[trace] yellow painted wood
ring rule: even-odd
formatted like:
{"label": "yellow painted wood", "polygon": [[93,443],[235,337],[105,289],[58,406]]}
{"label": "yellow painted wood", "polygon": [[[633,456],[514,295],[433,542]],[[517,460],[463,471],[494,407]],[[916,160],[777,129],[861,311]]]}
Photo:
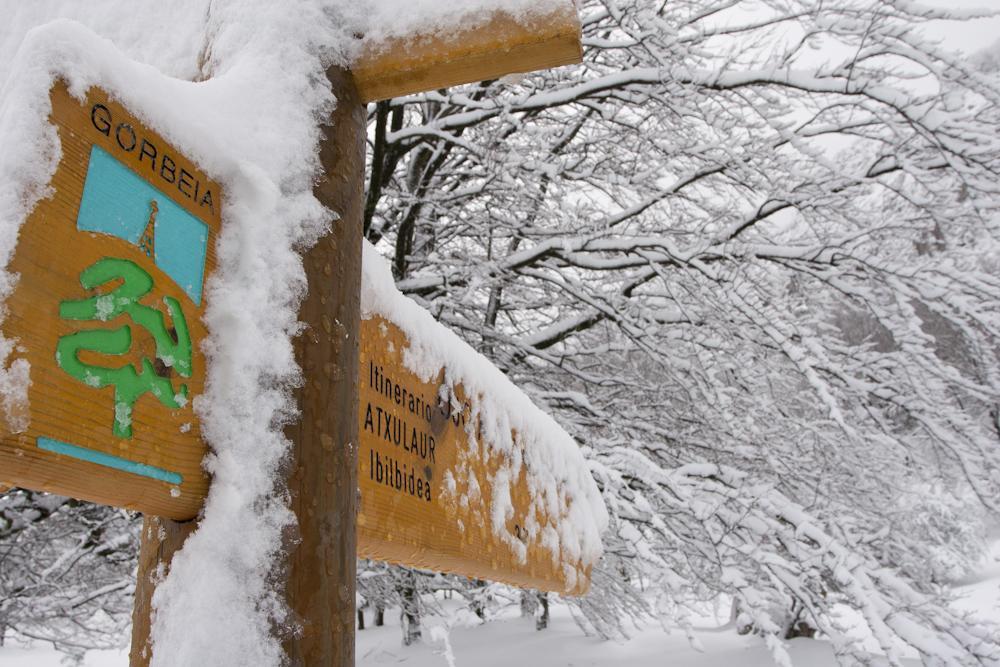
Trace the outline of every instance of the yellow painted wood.
{"label": "yellow painted wood", "polygon": [[566,0],[555,10],[537,15],[527,22],[516,20],[509,14],[498,12],[485,17],[481,24],[446,34],[398,38],[385,43],[366,43],[352,70],[360,95],[364,101],[375,101],[429,90],[581,62],[582,56],[580,20],[573,0]]}
{"label": "yellow painted wood", "polygon": [[[507,532],[528,547],[523,562],[510,545],[494,533],[491,511],[494,473],[504,464],[506,455],[491,450],[480,440],[469,441],[471,411],[460,385],[454,389],[458,405],[438,404],[444,369],[435,382],[424,382],[402,364],[402,355],[408,344],[403,332],[381,317],[362,320],[359,389],[360,448],[358,453],[361,508],[357,518],[359,556],[570,594],[583,594],[589,586],[590,568],[549,551],[539,543],[543,527],[558,529],[560,516],[534,515],[535,529],[529,519],[530,497],[524,468],[510,490],[514,513],[506,522]],[[575,580],[569,586],[565,568],[573,570]]]}
{"label": "yellow painted wood", "polygon": [[[27,430],[15,430],[0,422],[0,484],[43,490],[178,520],[195,517],[205,498],[209,480],[200,467],[206,450],[191,403],[171,411],[147,394],[135,404],[132,439],[115,438],[112,433],[113,388],[93,389],[66,374],[55,361],[58,338],[82,329],[124,324],[125,316],[109,322],[71,322],[59,317],[59,302],[89,296],[79,283],[80,272],[103,257],[120,257],[136,262],[154,277],[155,289],[143,302],[154,306],[170,295],[184,304],[193,344],[194,375],[185,381],[193,398],[203,391],[205,362],[199,343],[207,333],[201,321],[204,305],[196,307],[138,246],[108,235],[77,231],[76,223],[91,147],[96,143],[159,188],[164,187],[133,152],[123,151],[113,138],[96,131],[90,115],[95,103],[107,106],[116,125],[123,123],[164,151],[217,196],[212,215],[194,201],[170,192],[171,199],[207,224],[210,230],[206,278],[215,267],[214,243],[221,224],[222,188],[160,137],[100,91],[92,89],[83,103],[72,98],[61,84],[52,89],[53,119],[62,140],[63,156],[52,182],[53,196],[39,203],[23,227],[11,269],[21,277],[9,300],[2,334],[19,342],[11,359],[26,359],[32,366]],[[357,519],[359,556],[570,594],[583,594],[589,585],[589,568],[553,554],[539,544],[539,529],[529,530],[529,496],[524,473],[511,488],[514,513],[505,527],[528,548],[524,560],[491,529],[492,474],[505,462],[481,443],[471,444],[466,428],[470,407],[441,409],[437,402],[443,370],[437,382],[423,382],[403,366],[401,354],[408,343],[398,327],[375,317],[361,322],[361,341],[358,466],[361,507]],[[184,482],[176,485],[38,449],[39,435],[181,474]],[[372,386],[372,365],[385,377],[430,407],[419,416]],[[387,441],[376,422],[366,422],[370,408],[373,420],[398,420],[409,428],[408,444],[417,430],[416,448]],[[153,354],[153,340],[134,326],[133,351],[125,356],[134,363]],[[560,517],[534,516],[537,526],[557,528]],[[92,363],[108,362],[100,354],[82,353]],[[459,402],[465,402],[462,386],[453,388]],[[568,584],[567,568],[575,573],[573,586]],[[375,479],[379,463],[383,469],[383,481]],[[404,483],[396,484],[396,466]]]}
{"label": "yellow painted wood", "polygon": [[[138,246],[108,234],[77,231],[77,218],[93,144],[99,146],[209,227],[206,279],[216,265],[214,246],[221,222],[222,191],[218,184],[155,132],[99,90],[91,89],[83,103],[71,97],[61,82],[53,87],[51,121],[57,126],[63,154],[51,184],[52,195],[37,205],[22,228],[10,270],[20,275],[16,288],[7,300],[2,335],[18,342],[9,362],[25,358],[30,364],[29,412],[0,422],[0,483],[56,493],[176,519],[187,519],[196,515],[207,492],[208,479],[200,467],[205,450],[190,399],[203,391],[205,360],[199,346],[206,333],[201,319],[205,301],[199,306]],[[158,362],[157,375],[170,377],[173,386],[188,385],[189,399],[184,407],[171,410],[147,392],[134,404],[131,438],[115,437],[112,431],[115,411],[113,386],[97,389],[71,376],[57,364],[56,349],[60,337],[82,330],[132,327],[131,350],[120,357],[81,351],[77,357],[83,362],[111,367],[130,362],[139,370],[141,358],[156,359],[154,339],[125,313],[109,321],[72,321],[59,317],[60,302],[93,296],[80,283],[81,272],[106,256],[133,261],[152,276],[155,288],[140,302],[165,312],[164,297],[173,297],[181,304],[192,340],[192,377],[180,378],[174,370]],[[184,479],[178,485],[38,448],[38,437],[50,438],[95,452],[177,473]],[[161,163],[156,169],[149,154],[140,159],[141,140],[155,147]],[[212,207],[193,200],[195,178],[201,194],[211,189]],[[174,183],[159,172],[164,154],[173,162]],[[116,286],[110,282],[95,293],[106,293]],[[186,174],[183,185],[177,185],[182,168]],[[101,130],[109,119],[111,127],[106,136]]]}

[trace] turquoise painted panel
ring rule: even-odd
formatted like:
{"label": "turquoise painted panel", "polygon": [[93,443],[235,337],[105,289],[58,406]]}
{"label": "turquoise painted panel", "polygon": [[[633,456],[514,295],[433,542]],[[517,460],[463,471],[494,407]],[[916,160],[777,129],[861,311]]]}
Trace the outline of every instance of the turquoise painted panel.
{"label": "turquoise painted panel", "polygon": [[208,227],[198,219],[175,205],[174,209],[183,215],[173,215],[174,210],[161,207],[155,223],[155,263],[181,287],[192,299],[196,304],[200,305],[208,241]]}
{"label": "turquoise painted panel", "polygon": [[82,231],[98,232],[115,236],[137,245],[149,220],[151,209],[151,200],[166,200],[165,196],[108,153],[97,146],[92,146],[85,184],[77,221],[77,228]]}
{"label": "turquoise painted panel", "polygon": [[153,466],[136,462],[87,448],[40,436],[37,440],[37,445],[40,449],[129,473],[154,479],[176,485],[180,485],[184,478],[178,473],[169,471]]}
{"label": "turquoise painted panel", "polygon": [[153,200],[157,206],[153,243],[155,263],[199,306],[201,302],[208,243],[208,227],[112,155],[95,145],[92,149],[77,221],[78,230],[113,235],[138,247],[150,219]]}

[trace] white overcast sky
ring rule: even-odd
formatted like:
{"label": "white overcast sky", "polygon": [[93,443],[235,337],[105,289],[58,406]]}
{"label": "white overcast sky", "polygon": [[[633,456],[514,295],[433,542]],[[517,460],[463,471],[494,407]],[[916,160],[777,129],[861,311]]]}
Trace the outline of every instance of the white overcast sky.
{"label": "white overcast sky", "polygon": [[[973,22],[937,22],[924,28],[927,35],[943,40],[948,47],[971,54],[1000,40],[1000,16]],[[985,9],[1000,12],[1000,0],[922,0],[921,4],[943,8],[970,9]]]}

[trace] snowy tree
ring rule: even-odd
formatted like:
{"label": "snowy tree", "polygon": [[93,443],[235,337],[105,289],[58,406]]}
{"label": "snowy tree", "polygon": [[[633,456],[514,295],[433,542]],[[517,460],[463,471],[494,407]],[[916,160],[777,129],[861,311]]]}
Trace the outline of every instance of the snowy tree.
{"label": "snowy tree", "polygon": [[[859,609],[889,655],[898,659],[894,636],[917,648],[927,660],[981,661],[999,650],[986,629],[949,612],[937,583],[976,557],[975,523],[1000,508],[997,234],[999,148],[995,119],[1000,86],[967,64],[921,37],[918,27],[929,20],[975,16],[885,0],[625,1],[584,4],[584,65],[379,103],[371,109],[371,164],[365,235],[391,258],[399,287],[476,345],[554,411],[586,446],[616,523],[592,596],[580,605],[582,623],[604,635],[626,633],[618,612],[645,609],[642,597],[621,592],[640,583],[662,589],[665,609],[683,624],[684,603],[722,594],[733,596],[740,624],[766,634],[780,656],[780,639],[818,627],[835,639],[845,657],[858,652],[830,611],[842,602]],[[934,574],[917,566],[949,544],[959,544],[947,566]],[[934,512],[956,521],[919,521]]]}
{"label": "snowy tree", "polygon": [[386,609],[396,605],[396,592],[393,578],[389,565],[376,561],[372,561],[365,559],[359,559],[357,570],[357,591],[358,599],[357,604],[358,630],[365,629],[365,613],[369,610],[373,625],[378,627],[384,625],[384,614]]}
{"label": "snowy tree", "polygon": [[124,632],[130,623],[138,542],[138,522],[135,516],[125,511],[71,500],[63,497],[12,488],[0,496],[0,645],[5,635],[23,639],[47,641],[70,655],[81,655],[90,648],[118,647],[126,643]]}

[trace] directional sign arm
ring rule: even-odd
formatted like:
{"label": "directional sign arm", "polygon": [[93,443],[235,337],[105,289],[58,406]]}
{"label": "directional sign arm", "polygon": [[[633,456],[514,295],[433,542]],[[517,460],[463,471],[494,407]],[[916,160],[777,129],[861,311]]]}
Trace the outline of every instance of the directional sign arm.
{"label": "directional sign arm", "polygon": [[527,72],[580,62],[582,58],[580,19],[572,0],[565,0],[557,8],[523,21],[501,11],[483,17],[482,22],[456,31],[428,37],[400,38],[381,43],[364,44],[361,56],[351,69],[361,98],[368,102],[467,83],[497,78],[508,74]]}

